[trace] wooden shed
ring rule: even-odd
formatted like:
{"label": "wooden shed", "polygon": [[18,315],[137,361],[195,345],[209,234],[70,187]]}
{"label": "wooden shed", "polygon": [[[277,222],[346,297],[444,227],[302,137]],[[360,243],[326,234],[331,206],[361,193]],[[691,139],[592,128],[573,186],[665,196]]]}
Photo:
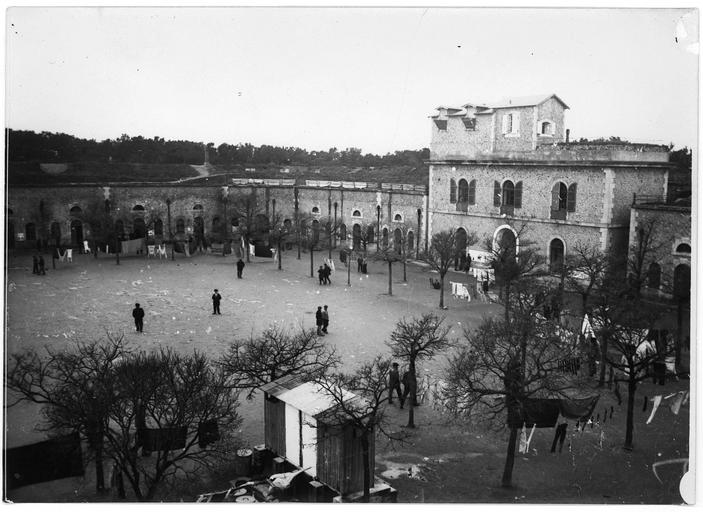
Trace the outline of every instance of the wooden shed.
{"label": "wooden shed", "polygon": [[[268,449],[304,470],[309,475],[343,495],[363,491],[364,483],[362,448],[359,433],[353,425],[325,424],[321,417],[335,407],[334,401],[315,383],[302,381],[289,376],[261,386],[265,399],[264,421],[265,425],[265,444]],[[374,481],[375,436],[371,433],[370,440],[369,464],[371,486]],[[361,399],[349,391],[348,400]]]}

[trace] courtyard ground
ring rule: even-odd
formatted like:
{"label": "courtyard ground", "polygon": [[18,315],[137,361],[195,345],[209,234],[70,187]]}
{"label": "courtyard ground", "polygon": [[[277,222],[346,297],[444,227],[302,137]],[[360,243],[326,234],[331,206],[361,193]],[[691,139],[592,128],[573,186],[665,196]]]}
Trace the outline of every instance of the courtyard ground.
{"label": "courtyard ground", "polygon": [[[177,254],[176,261],[129,257],[115,264],[114,257],[75,255],[73,263],[59,263],[43,277],[31,274],[31,255],[8,256],[6,286],[6,353],[46,345],[59,348],[75,340],[87,340],[122,331],[129,342],[145,349],[168,345],[184,352],[197,348],[217,358],[235,337],[247,337],[276,322],[291,328],[314,327],[316,306],[329,305],[330,333],[324,340],[337,348],[346,370],[387,350],[385,343],[399,318],[434,312],[445,316],[453,337],[460,337],[464,327],[477,325],[484,316],[501,312],[496,305],[455,299],[445,290],[446,311],[438,310],[439,292],[430,287],[428,268],[413,264],[407,265],[407,282],[403,282],[403,265],[393,265],[393,297],[387,294],[387,264],[369,261],[369,275],[357,274],[355,263],[351,270],[351,286],[347,286],[347,271],[337,258],[331,286],[320,286],[309,274],[309,253],[296,260],[296,251],[283,252],[283,270],[279,272],[270,260],[254,257],[244,270],[244,279],[236,279],[235,258],[203,254],[188,258]],[[613,407],[614,417],[595,429],[568,438],[562,454],[549,454],[554,429],[536,429],[529,453],[516,456],[513,490],[499,488],[507,440],[507,431],[488,432],[483,426],[459,424],[428,402],[416,409],[416,425],[410,442],[400,446],[390,446],[381,435],[377,441],[377,474],[383,474],[399,491],[399,502],[460,502],[679,503],[680,464],[661,467],[659,483],[651,470],[654,462],[688,456],[688,404],[675,416],[664,405],[650,425],[644,425],[648,415],[639,408],[635,418],[635,451],[623,452],[625,408],[608,391],[602,393],[598,409]],[[13,501],[95,501],[90,469],[86,476],[20,488],[8,494]],[[36,406],[22,405],[5,411],[5,446],[10,447],[40,441],[46,436],[34,428],[42,420]],[[242,400],[241,413],[245,419],[241,433],[245,447],[263,443],[263,409],[260,395],[250,401]],[[181,486],[163,497],[168,500],[191,500],[195,494],[226,486],[233,474],[212,474],[202,486]],[[637,405],[641,406],[642,397],[688,389],[688,381],[678,381],[662,387],[647,383],[641,388]],[[146,310],[143,334],[135,333],[131,313],[136,301]],[[419,370],[435,379],[441,375],[444,357],[422,363]],[[399,430],[407,421],[406,412],[389,405],[390,428]],[[222,293],[222,316],[212,316],[210,295],[215,287]],[[465,274],[449,273],[447,281],[465,281]],[[315,253],[315,270],[328,253]]]}

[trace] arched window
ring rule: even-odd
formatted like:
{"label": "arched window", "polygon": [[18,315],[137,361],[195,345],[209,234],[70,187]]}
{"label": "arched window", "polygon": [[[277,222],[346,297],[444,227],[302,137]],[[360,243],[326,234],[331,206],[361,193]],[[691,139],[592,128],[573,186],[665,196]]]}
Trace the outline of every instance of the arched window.
{"label": "arched window", "polygon": [[176,233],[179,234],[185,234],[185,222],[183,218],[180,218],[176,220]]}
{"label": "arched window", "polygon": [[200,204],[196,204],[193,206],[193,210],[196,211],[202,212],[203,210],[203,206]]}
{"label": "arched window", "polygon": [[554,133],[554,125],[552,122],[548,121],[544,121],[540,123],[540,135],[553,135]]}
{"label": "arched window", "polygon": [[648,287],[654,289],[659,289],[660,285],[661,275],[661,268],[659,264],[653,261],[649,267],[647,275],[647,279]]}
{"label": "arched window", "polygon": [[382,233],[382,246],[383,248],[387,248],[388,246],[388,235],[389,237],[388,229],[384,227]]}
{"label": "arched window", "polygon": [[137,204],[139,205],[135,205],[132,210],[135,212],[139,213],[139,212],[143,213],[145,210],[145,208],[141,205]]}
{"label": "arched window", "polygon": [[515,206],[515,187],[512,181],[508,180],[503,183],[502,188],[502,205],[507,206]]}
{"label": "arched window", "polygon": [[686,243],[682,243],[677,246],[676,251],[678,253],[686,253],[690,254],[691,252],[691,246]]}
{"label": "arched window", "polygon": [[403,219],[401,214],[395,214],[394,219],[395,222],[402,222]]}
{"label": "arched window", "polygon": [[550,244],[549,252],[550,256],[549,263],[550,261],[550,272],[559,272],[563,266],[564,260],[564,246],[563,242],[559,239],[553,239]]}
{"label": "arched window", "polygon": [[409,231],[407,235],[407,247],[409,252],[414,250],[414,235],[413,231]]}
{"label": "arched window", "polygon": [[162,220],[157,218],[154,222],[154,232],[155,236],[163,236],[163,222]]}
{"label": "arched window", "polygon": [[36,240],[36,228],[34,223],[27,223],[25,226],[25,240],[28,241],[32,241]]}
{"label": "arched window", "polygon": [[344,241],[347,237],[347,229],[345,224],[341,224],[340,229],[340,240]]}
{"label": "arched window", "polygon": [[360,210],[354,210],[352,214],[352,217],[358,217],[358,218],[362,217]]}
{"label": "arched window", "polygon": [[454,204],[455,203],[457,202],[457,187],[456,182],[454,179],[450,179],[450,203]]}
{"label": "arched window", "polygon": [[566,185],[562,182],[557,182],[552,189],[552,200],[551,207],[552,211],[566,211],[567,207],[567,203],[568,189]]}
{"label": "arched window", "polygon": [[70,209],[70,214],[73,215],[80,215],[82,212],[82,210],[78,205],[74,206]]}
{"label": "arched window", "polygon": [[320,212],[320,211],[319,207],[315,206],[313,206],[311,212],[314,214],[319,214]]}
{"label": "arched window", "polygon": [[567,200],[567,212],[574,212],[576,205],[577,187],[577,183],[573,183],[568,187]]}
{"label": "arched window", "polygon": [[468,182],[464,179],[460,179],[458,183],[458,197],[457,202],[462,203],[468,203]]}
{"label": "arched window", "polygon": [[469,182],[468,189],[468,204],[471,205],[475,205],[476,203],[476,197],[475,199],[476,191],[476,180],[472,180]]}

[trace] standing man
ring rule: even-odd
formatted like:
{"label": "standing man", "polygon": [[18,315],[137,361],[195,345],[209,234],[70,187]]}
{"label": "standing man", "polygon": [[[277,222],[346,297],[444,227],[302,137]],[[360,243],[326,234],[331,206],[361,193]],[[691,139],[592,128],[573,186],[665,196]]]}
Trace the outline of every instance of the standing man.
{"label": "standing man", "polygon": [[360,255],[357,259],[357,272],[360,273],[362,272],[363,259]]}
{"label": "standing man", "polygon": [[322,309],[319,305],[316,312],[316,319],[317,335],[324,336],[324,333],[322,332],[323,322],[322,313]]}
{"label": "standing man", "polygon": [[213,309],[213,315],[216,314],[221,314],[220,311],[220,306],[221,296],[218,291],[218,289],[214,289],[214,294],[212,295]]}
{"label": "standing man", "polygon": [[317,269],[319,284],[321,285],[325,284],[325,271],[323,266],[321,264],[318,270]]}
{"label": "standing man", "polygon": [[331,284],[330,276],[332,271],[331,267],[325,262],[324,265],[323,269],[323,273],[324,279],[323,284]]}
{"label": "standing man", "polygon": [[398,367],[398,363],[394,362],[391,369],[389,373],[389,380],[388,384],[389,390],[389,404],[393,404],[393,391],[397,392],[399,403],[400,401],[400,408],[403,409],[403,397],[400,385],[400,379]]}
{"label": "standing man", "polygon": [[245,266],[245,264],[241,258],[240,257],[236,265],[237,267],[237,277],[241,279],[242,277],[242,273]]}
{"label": "standing man", "polygon": [[43,257],[40,253],[38,256],[38,274],[43,275],[45,275],[45,262]]}
{"label": "standing man", "polygon": [[141,333],[143,330],[143,320],[145,313],[143,309],[141,308],[139,303],[136,303],[132,313],[135,323],[136,331]]}
{"label": "standing man", "polygon": [[37,254],[34,254],[33,257],[33,268],[32,273],[35,274],[39,274],[39,271],[38,258]]}
{"label": "standing man", "polygon": [[328,307],[326,304],[323,311],[322,312],[322,331],[325,335],[326,334],[328,333],[327,329],[329,324],[329,320]]}

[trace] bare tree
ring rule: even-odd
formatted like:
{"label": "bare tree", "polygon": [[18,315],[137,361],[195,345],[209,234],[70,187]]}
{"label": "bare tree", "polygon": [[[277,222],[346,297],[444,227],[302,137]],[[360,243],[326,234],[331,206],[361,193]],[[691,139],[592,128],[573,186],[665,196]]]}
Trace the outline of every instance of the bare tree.
{"label": "bare tree", "polygon": [[629,278],[629,285],[634,296],[639,297],[643,286],[646,280],[647,270],[653,259],[660,251],[665,244],[658,236],[658,227],[655,218],[641,223],[635,231],[635,236],[629,247],[627,258],[627,266],[626,270]]}
{"label": "bare tree", "polygon": [[388,295],[393,295],[392,290],[392,277],[393,263],[404,260],[402,254],[396,250],[396,248],[390,246],[386,246],[380,248],[374,256],[375,260],[386,262],[388,266]]}
{"label": "bare tree", "polygon": [[[445,309],[444,302],[444,288],[445,276],[452,266],[456,256],[457,246],[457,235],[456,231],[450,230],[446,230],[433,234],[429,250],[421,256],[421,259],[429,264],[431,268],[439,273],[440,281],[440,296],[439,309]],[[467,245],[472,245],[476,243],[477,238],[474,232],[467,235]]]}
{"label": "bare tree", "polygon": [[9,408],[23,401],[32,402],[43,406],[42,412],[45,421],[39,430],[51,432],[76,431],[87,441],[94,458],[96,474],[96,492],[101,493],[105,487],[103,464],[104,457],[103,448],[104,426],[107,420],[111,398],[102,393],[101,383],[110,381],[116,365],[127,353],[122,336],[116,337],[108,333],[107,339],[89,342],[77,342],[67,350],[57,350],[47,346],[43,355],[32,349],[10,355],[6,379],[7,387],[17,398],[9,404]]}
{"label": "bare tree", "polygon": [[384,405],[387,398],[387,378],[391,361],[378,356],[371,361],[361,364],[354,373],[334,373],[321,378],[316,381],[326,395],[330,397],[334,405],[330,410],[325,412],[319,419],[330,426],[352,426],[361,442],[364,477],[364,485],[363,502],[370,502],[370,497],[372,462],[370,458],[370,445],[378,429],[391,439],[402,440],[403,436],[389,432],[385,429]]}
{"label": "bare tree", "polygon": [[[575,343],[569,343],[561,339],[556,323],[541,316],[539,312],[543,305],[535,298],[539,295],[514,291],[513,310],[508,321],[488,318],[474,331],[465,330],[464,335],[466,342],[449,360],[445,398],[452,401],[458,413],[482,421],[503,424],[506,416],[517,414],[522,417],[531,400],[564,397],[571,390],[579,388],[578,378],[558,372],[561,362],[571,357],[577,350]],[[517,435],[517,426],[509,424],[510,433],[502,481],[502,486],[511,487]]]}
{"label": "bare tree", "polygon": [[229,347],[221,362],[230,379],[230,383],[235,389],[248,390],[247,398],[251,399],[256,389],[262,385],[288,375],[298,375],[311,380],[326,373],[338,365],[339,359],[334,349],[325,345],[323,339],[316,334],[314,330],[301,328],[293,333],[278,325],[274,324],[256,337],[252,336],[248,339],[235,340]]}
{"label": "bare tree", "polygon": [[[122,339],[109,336],[107,342],[78,343],[64,351],[47,350],[46,358],[31,350],[13,356],[8,375],[8,388],[19,395],[20,399],[42,404],[46,422],[42,428],[51,432],[78,431],[88,443],[96,463],[96,487],[99,493],[104,489],[103,458],[109,458],[115,463],[118,475],[125,475],[137,501],[153,500],[162,482],[182,473],[196,471],[198,467],[210,465],[221,457],[223,446],[234,443],[231,433],[235,432],[240,422],[237,412],[237,393],[229,387],[226,374],[219,365],[212,365],[203,354],[180,355],[169,349],[151,353],[134,353],[124,346]],[[170,432],[177,429],[184,435],[182,445],[167,434],[162,434],[162,441],[153,451],[155,456],[139,456],[139,446],[145,451],[145,427]],[[222,432],[215,445],[205,446],[201,426],[212,421]]]}
{"label": "bare tree", "polygon": [[252,188],[249,192],[239,191],[232,195],[228,202],[231,208],[232,214],[238,221],[237,231],[245,243],[246,257],[247,262],[251,261],[249,247],[252,242],[252,237],[260,231],[259,221],[260,215],[264,215],[264,210],[258,198],[256,189]]}
{"label": "bare tree", "polygon": [[416,364],[418,360],[429,359],[452,346],[452,341],[447,337],[451,327],[442,325],[444,320],[431,313],[415,318],[408,320],[404,318],[399,321],[386,344],[391,350],[392,355],[408,362],[408,369],[411,386],[411,394],[409,398],[409,413],[407,427],[414,428],[414,408],[417,404],[417,375]]}
{"label": "bare tree", "polygon": [[566,277],[566,282],[569,289],[579,294],[581,298],[581,319],[589,312],[588,302],[592,294],[596,290],[608,268],[609,264],[609,259],[598,247],[577,242],[572,248],[566,262],[566,266],[568,270]]}

